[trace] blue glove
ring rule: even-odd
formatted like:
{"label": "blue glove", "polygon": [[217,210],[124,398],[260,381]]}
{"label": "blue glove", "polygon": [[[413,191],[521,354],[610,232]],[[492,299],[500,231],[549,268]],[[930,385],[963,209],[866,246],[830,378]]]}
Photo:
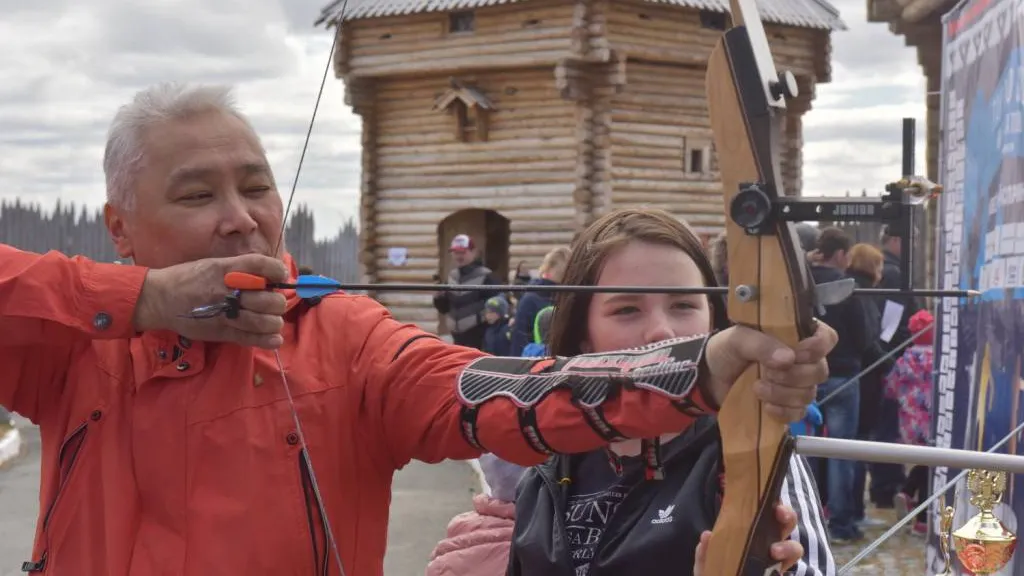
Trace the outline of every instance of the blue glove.
{"label": "blue glove", "polygon": [[823,422],[823,416],[816,403],[812,403],[807,408],[805,416],[803,420],[791,424],[790,426],[792,435],[815,435],[816,431],[820,428]]}

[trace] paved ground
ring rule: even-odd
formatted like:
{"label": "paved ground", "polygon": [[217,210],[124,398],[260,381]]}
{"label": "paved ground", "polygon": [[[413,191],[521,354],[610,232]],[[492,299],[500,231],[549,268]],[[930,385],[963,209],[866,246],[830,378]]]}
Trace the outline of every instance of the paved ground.
{"label": "paved ground", "polygon": [[[846,574],[853,575],[918,575],[926,573],[925,550],[925,541],[923,537],[913,536],[904,530],[885,542],[871,555],[861,561]],[[889,529],[897,520],[895,512],[891,510],[878,510],[873,508],[868,510],[868,517],[884,521],[884,526],[862,528],[866,538],[861,542],[833,546],[833,551],[839,568],[844,565],[878,537]]]}
{"label": "paved ground", "polygon": [[[445,533],[446,526],[451,517],[470,508],[474,488],[479,490],[479,484],[471,467],[466,462],[446,462],[440,465],[412,464],[396,475],[390,526],[388,554],[385,559],[385,576],[413,576],[422,575],[431,551]],[[23,451],[19,458],[0,469],[0,576],[23,576],[19,565],[29,557],[35,520],[38,510],[39,441],[38,431],[33,426],[23,426]]]}

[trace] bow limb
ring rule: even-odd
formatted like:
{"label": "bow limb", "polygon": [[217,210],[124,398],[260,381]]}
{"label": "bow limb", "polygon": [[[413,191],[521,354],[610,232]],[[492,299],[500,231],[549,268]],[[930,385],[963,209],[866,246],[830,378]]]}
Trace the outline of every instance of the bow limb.
{"label": "bow limb", "polygon": [[[814,333],[814,288],[792,224],[771,218],[771,202],[783,193],[776,149],[785,113],[784,93],[796,94],[791,75],[778,80],[754,0],[732,0],[733,27],[725,33],[710,55],[707,72],[707,102],[722,179],[727,235],[729,282],[728,314],[732,322],[765,331],[791,347]],[[707,550],[706,573],[720,575],[766,574],[778,563],[771,559],[770,546],[784,537],[774,511],[794,445],[787,423],[768,415],[753,389],[761,374],[757,365],[750,367],[732,387],[719,412],[725,479],[724,499]]]}

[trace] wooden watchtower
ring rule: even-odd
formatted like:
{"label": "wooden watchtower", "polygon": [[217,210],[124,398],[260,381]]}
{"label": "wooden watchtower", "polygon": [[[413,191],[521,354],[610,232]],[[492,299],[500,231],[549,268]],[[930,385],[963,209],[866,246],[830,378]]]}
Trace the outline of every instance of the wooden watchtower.
{"label": "wooden watchtower", "polygon": [[[728,23],[728,2],[719,0],[349,0],[340,0],[325,8],[320,21],[342,26],[335,52],[335,73],[346,82],[346,101],[362,119],[361,264],[367,282],[430,282],[435,275],[445,278],[449,265],[446,249],[454,234],[469,233],[480,243],[486,264],[505,277],[521,260],[535,268],[548,250],[569,243],[576,232],[597,217],[618,206],[649,205],[670,210],[710,238],[723,228],[721,188],[707,115],[704,84],[706,61],[716,40]],[[802,95],[789,103],[782,171],[787,193],[800,194],[802,116],[810,109],[816,84],[830,81],[830,33],[845,26],[827,0],[774,0],[760,7],[777,65],[796,74]],[[381,293],[377,296],[399,318],[435,331],[439,325],[428,294]]]}

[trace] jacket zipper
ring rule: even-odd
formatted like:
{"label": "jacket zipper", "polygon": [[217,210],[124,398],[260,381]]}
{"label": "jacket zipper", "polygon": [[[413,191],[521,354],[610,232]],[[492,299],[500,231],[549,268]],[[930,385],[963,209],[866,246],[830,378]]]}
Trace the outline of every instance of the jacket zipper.
{"label": "jacket zipper", "polygon": [[42,523],[44,535],[47,545],[42,552],[38,561],[28,561],[22,563],[22,572],[40,572],[44,571],[48,554],[49,543],[48,524],[59,500],[65,489],[69,480],[75,464],[83,446],[87,431],[87,423],[82,423],[67,437],[60,447],[58,455],[58,463],[60,470],[60,478],[57,491],[47,510]]}
{"label": "jacket zipper", "polygon": [[322,503],[318,502],[315,493],[312,488],[312,484],[309,473],[309,465],[304,451],[299,451],[299,465],[303,491],[303,498],[306,509],[308,525],[309,526],[314,567],[320,566],[315,573],[321,576],[328,576],[330,565],[330,557],[328,548],[327,529],[322,510]]}
{"label": "jacket zipper", "polygon": [[[540,475],[552,498],[555,503],[556,510],[555,519],[555,528],[562,537],[563,541],[567,543],[567,532],[565,524],[565,502],[563,489],[557,483],[549,474],[543,465],[538,467]],[[563,546],[563,553],[559,555],[560,562],[567,574],[574,574],[574,567],[572,562],[568,545]]]}

